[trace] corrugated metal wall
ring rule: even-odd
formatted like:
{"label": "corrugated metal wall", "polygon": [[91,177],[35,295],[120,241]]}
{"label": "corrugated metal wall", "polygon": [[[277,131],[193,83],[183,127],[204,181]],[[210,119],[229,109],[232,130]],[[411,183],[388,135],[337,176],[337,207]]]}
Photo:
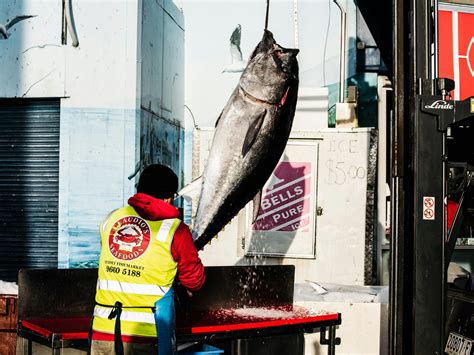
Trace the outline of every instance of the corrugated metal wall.
{"label": "corrugated metal wall", "polygon": [[16,280],[18,269],[23,268],[57,267],[58,223],[59,140],[59,117],[60,99],[0,99],[0,280]]}

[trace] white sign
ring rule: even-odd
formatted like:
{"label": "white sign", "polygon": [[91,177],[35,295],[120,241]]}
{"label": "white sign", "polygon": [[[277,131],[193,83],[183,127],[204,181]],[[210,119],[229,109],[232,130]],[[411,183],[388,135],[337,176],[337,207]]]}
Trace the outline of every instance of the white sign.
{"label": "white sign", "polygon": [[435,220],[435,197],[425,196],[423,198],[423,220]]}

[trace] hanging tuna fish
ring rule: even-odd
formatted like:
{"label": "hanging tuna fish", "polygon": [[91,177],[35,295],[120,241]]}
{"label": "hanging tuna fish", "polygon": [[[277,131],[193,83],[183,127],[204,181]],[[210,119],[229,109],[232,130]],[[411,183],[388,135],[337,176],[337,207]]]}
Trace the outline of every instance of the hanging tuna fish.
{"label": "hanging tuna fish", "polygon": [[296,57],[299,49],[286,49],[276,43],[271,32],[265,29],[264,36],[253,52],[237,86],[216,122],[216,128],[206,167],[202,176],[179,194],[184,195],[190,190],[200,187],[200,196],[195,219],[193,225],[193,236],[197,248],[201,249],[250,201],[254,198],[254,221],[258,213],[261,196],[261,190],[279,161],[288,140],[295,112],[298,88],[298,65]]}

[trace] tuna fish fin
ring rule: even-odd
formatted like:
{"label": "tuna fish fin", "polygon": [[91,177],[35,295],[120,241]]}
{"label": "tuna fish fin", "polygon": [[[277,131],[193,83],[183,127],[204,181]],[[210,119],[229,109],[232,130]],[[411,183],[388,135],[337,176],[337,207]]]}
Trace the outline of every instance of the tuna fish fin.
{"label": "tuna fish fin", "polygon": [[242,156],[245,157],[245,156],[250,149],[254,142],[259,132],[262,125],[267,112],[265,109],[261,114],[256,117],[250,119],[253,121],[251,122],[249,127],[245,138],[244,141],[242,149]]}
{"label": "tuna fish fin", "polygon": [[253,211],[252,224],[256,222],[258,216],[260,211],[261,201],[262,194],[262,190],[260,189],[254,197],[253,202]]}
{"label": "tuna fish fin", "polygon": [[195,198],[199,197],[202,185],[202,176],[200,176],[200,177],[194,180],[183,188],[178,192],[178,195],[182,197],[187,201],[191,201]]}

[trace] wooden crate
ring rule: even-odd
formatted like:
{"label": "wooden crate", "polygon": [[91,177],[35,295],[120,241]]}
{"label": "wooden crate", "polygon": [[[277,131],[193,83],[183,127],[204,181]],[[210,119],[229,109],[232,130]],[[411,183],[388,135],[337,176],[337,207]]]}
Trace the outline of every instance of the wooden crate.
{"label": "wooden crate", "polygon": [[5,295],[0,295],[0,355],[16,355],[16,347],[17,329],[18,317],[17,296]]}
{"label": "wooden crate", "polygon": [[16,331],[11,331],[9,332],[0,330],[0,355],[15,355],[16,353],[16,345],[17,335]]}

